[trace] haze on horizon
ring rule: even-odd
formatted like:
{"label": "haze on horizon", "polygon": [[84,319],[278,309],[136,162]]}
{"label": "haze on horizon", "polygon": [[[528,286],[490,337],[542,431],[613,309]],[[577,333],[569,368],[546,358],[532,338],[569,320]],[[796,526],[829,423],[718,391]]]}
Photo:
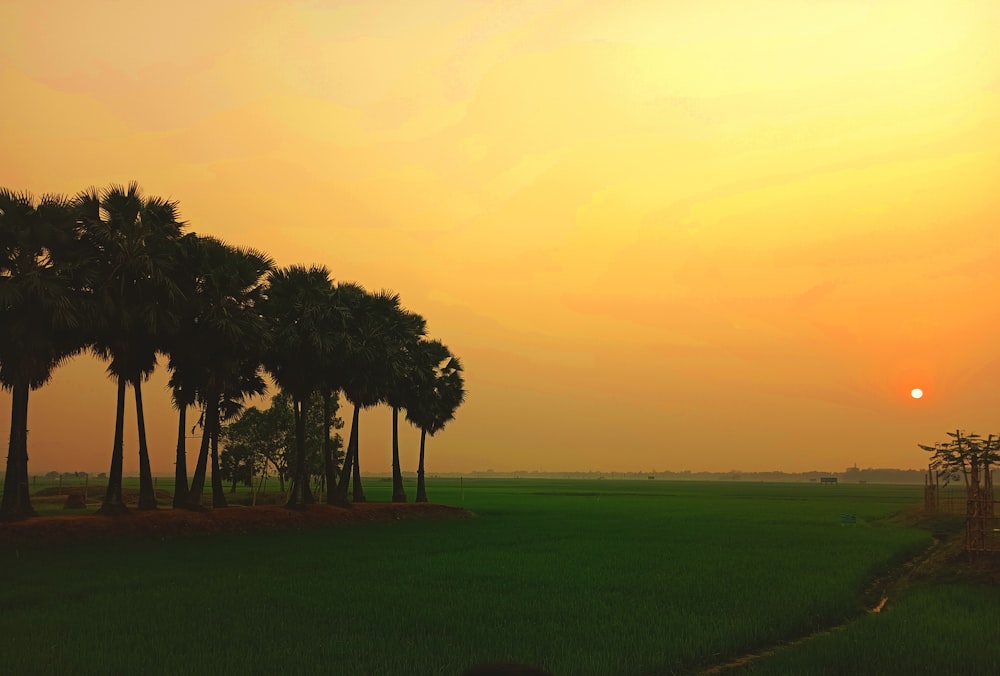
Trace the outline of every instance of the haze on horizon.
{"label": "haze on horizon", "polygon": [[[139,3],[10,0],[0,5],[0,185],[41,195],[136,179],[148,194],[176,199],[191,230],[267,251],[280,264],[325,264],[336,278],[394,290],[464,362],[468,398],[451,424],[428,445],[428,473],[473,470],[842,470],[845,466],[917,468],[927,463],[916,442],[931,443],[957,427],[985,434],[998,431],[1000,252],[1000,52],[995,45],[1000,6],[987,0],[850,2],[813,0],[612,3],[584,0],[544,3],[449,0],[385,3],[243,1]],[[113,437],[115,388],[98,360],[83,355],[57,370],[50,385],[32,394],[29,445],[31,471],[107,471]],[[144,392],[153,472],[171,473],[175,423],[162,366]],[[362,468],[389,472],[389,412],[383,408],[362,415]],[[415,470],[418,433],[407,426],[402,439],[404,472]],[[134,413],[128,410],[125,473],[136,473]],[[0,393],[0,432],[8,434],[10,395]]]}

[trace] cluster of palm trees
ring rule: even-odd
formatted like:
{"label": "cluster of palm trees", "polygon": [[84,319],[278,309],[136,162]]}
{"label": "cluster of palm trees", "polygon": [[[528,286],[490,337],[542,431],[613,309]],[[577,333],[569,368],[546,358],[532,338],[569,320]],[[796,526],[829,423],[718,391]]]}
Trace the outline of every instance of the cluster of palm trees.
{"label": "cluster of palm trees", "polygon": [[[145,195],[135,182],[84,191],[73,197],[46,195],[37,200],[29,193],[0,189],[0,385],[12,392],[10,439],[0,517],[8,519],[34,515],[28,492],[27,414],[29,393],[45,384],[60,362],[87,350],[108,362],[107,371],[118,387],[115,433],[106,495],[99,513],[116,514],[126,510],[122,494],[123,432],[127,388],[134,393],[139,445],[139,509],[157,508],[143,418],[142,385],[154,370],[159,354],[167,357],[172,395],[178,414],[174,508],[200,508],[210,461],[214,506],[225,506],[218,460],[219,436],[223,421],[236,414],[247,397],[265,392],[265,371],[293,401],[296,445],[287,505],[302,506],[313,502],[305,460],[305,423],[308,415],[324,415],[328,439],[333,398],[341,392],[354,407],[350,439],[342,468],[328,446],[323,449],[328,503],[345,504],[353,480],[353,500],[364,501],[358,460],[359,411],[383,403],[393,408],[393,501],[405,501],[398,449],[398,411],[422,431],[416,500],[425,502],[424,441],[450,421],[465,398],[461,364],[440,341],[427,339],[425,319],[402,308],[398,294],[368,291],[354,283],[333,281],[327,268],[295,266],[278,269],[267,254],[185,231],[176,202]],[[203,434],[190,483],[185,452],[186,412],[192,406],[199,411]],[[308,410],[315,393],[322,395],[323,412]]]}

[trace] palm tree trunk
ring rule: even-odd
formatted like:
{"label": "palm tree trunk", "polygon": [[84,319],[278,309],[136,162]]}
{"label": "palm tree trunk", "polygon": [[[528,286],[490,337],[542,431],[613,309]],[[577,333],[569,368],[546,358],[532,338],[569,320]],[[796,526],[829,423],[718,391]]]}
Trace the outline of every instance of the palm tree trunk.
{"label": "palm tree trunk", "polygon": [[203,429],[198,456],[184,507],[190,509],[198,510],[202,509],[201,499],[203,494],[205,481],[206,476],[210,445],[210,435],[206,429]]}
{"label": "palm tree trunk", "polygon": [[361,481],[359,458],[359,431],[357,426],[355,426],[354,435],[355,439],[353,471],[353,484],[352,501],[355,503],[361,503],[366,502],[366,499]]}
{"label": "palm tree trunk", "polygon": [[351,471],[356,453],[357,445],[357,437],[360,407],[355,403],[353,414],[351,431],[347,450],[345,454],[344,464],[341,470],[340,479],[329,503],[345,506],[349,504],[347,496],[348,487],[351,475]]}
{"label": "palm tree trunk", "polygon": [[20,460],[18,464],[20,469],[20,477],[17,483],[20,488],[16,493],[20,512],[22,516],[29,517],[38,516],[30,501],[28,466],[29,457],[27,444],[28,428],[28,406],[30,394],[30,385],[25,385],[23,407],[20,412],[21,420],[20,428],[24,433],[19,436],[20,444]]}
{"label": "palm tree trunk", "polygon": [[296,436],[296,451],[292,479],[286,507],[301,507],[314,502],[309,486],[308,473],[305,466],[305,425],[308,408],[306,399],[300,400],[293,398],[293,409],[295,417]]}
{"label": "palm tree trunk", "polygon": [[[211,436],[210,430],[212,417],[218,417],[218,396],[213,393],[208,393],[203,418],[203,426],[201,444],[187,499],[184,508],[198,510],[202,509],[201,500],[204,488],[209,452]],[[211,402],[216,402],[214,407]]]}
{"label": "palm tree trunk", "polygon": [[138,504],[139,510],[148,510],[157,508],[149,458],[144,419],[141,390],[141,378],[136,378],[132,383],[134,391],[137,415],[137,423],[139,454],[140,476],[140,490]]}
{"label": "palm tree trunk", "polygon": [[30,388],[26,383],[12,388],[11,423],[9,437],[9,449],[7,458],[3,497],[0,506],[0,517],[4,520],[13,520],[37,515],[30,502],[27,468],[27,417]]}
{"label": "palm tree trunk", "polygon": [[417,483],[417,489],[416,502],[428,502],[425,487],[425,478],[424,467],[425,447],[426,429],[421,428],[421,436],[419,457]]}
{"label": "palm tree trunk", "polygon": [[306,463],[305,452],[306,424],[309,413],[309,396],[302,403],[300,425],[302,438],[300,451],[302,460],[300,475],[302,486],[301,497],[303,505],[310,505],[315,503],[315,499],[310,486],[310,477],[309,467]]}
{"label": "palm tree trunk", "polygon": [[336,466],[333,459],[330,438],[330,434],[332,422],[332,393],[328,391],[323,391],[323,409],[324,431],[323,448],[324,470],[324,479],[327,497],[326,501],[329,505],[333,503],[331,496],[336,485]]}
{"label": "palm tree trunk", "polygon": [[286,503],[287,507],[299,508],[303,506],[302,497],[302,485],[301,476],[304,459],[304,417],[302,413],[301,402],[294,397],[292,402],[295,430],[295,453],[292,468],[292,473],[289,491]]}
{"label": "palm tree trunk", "polygon": [[178,433],[175,464],[175,483],[173,500],[172,504],[174,508],[181,508],[186,501],[188,494],[186,463],[186,414],[187,404],[182,402],[179,406],[178,423]]}
{"label": "palm tree trunk", "polygon": [[218,444],[219,436],[219,428],[218,415],[216,415],[216,421],[211,432],[212,487],[213,497],[213,508],[227,507],[228,505],[224,493],[219,462]]}
{"label": "palm tree trunk", "polygon": [[126,509],[122,495],[123,447],[124,417],[126,386],[126,378],[119,376],[118,382],[115,435],[114,437],[112,459],[109,474],[105,499],[97,513],[104,515],[116,515],[124,513]]}
{"label": "palm tree trunk", "polygon": [[407,498],[403,484],[400,465],[398,435],[398,418],[399,408],[395,406],[392,409],[392,458],[393,480],[393,491],[392,502],[399,502],[403,503],[407,502]]}

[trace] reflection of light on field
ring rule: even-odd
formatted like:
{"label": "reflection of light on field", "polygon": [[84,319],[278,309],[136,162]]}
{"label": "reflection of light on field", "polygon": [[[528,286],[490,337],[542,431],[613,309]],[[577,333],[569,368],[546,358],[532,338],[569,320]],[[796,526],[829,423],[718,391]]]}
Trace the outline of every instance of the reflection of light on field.
{"label": "reflection of light on field", "polygon": [[880,613],[884,607],[888,600],[888,597],[882,597],[878,604],[870,611],[873,613]]}

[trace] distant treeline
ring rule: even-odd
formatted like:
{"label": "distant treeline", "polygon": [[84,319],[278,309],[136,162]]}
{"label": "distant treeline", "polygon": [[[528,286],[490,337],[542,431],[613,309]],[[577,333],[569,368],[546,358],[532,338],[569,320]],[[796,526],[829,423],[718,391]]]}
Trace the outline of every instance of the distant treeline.
{"label": "distant treeline", "polygon": [[788,482],[818,481],[825,477],[835,477],[840,482],[855,482],[914,484],[923,484],[926,471],[885,468],[849,468],[842,472],[826,472],[816,471],[793,473],[776,471],[768,472],[696,472],[690,471],[610,472],[584,471],[576,472],[510,471],[478,470],[463,474],[457,473],[440,473],[436,476],[455,476],[506,478],[535,478],[600,479],[660,479],[667,480]]}

